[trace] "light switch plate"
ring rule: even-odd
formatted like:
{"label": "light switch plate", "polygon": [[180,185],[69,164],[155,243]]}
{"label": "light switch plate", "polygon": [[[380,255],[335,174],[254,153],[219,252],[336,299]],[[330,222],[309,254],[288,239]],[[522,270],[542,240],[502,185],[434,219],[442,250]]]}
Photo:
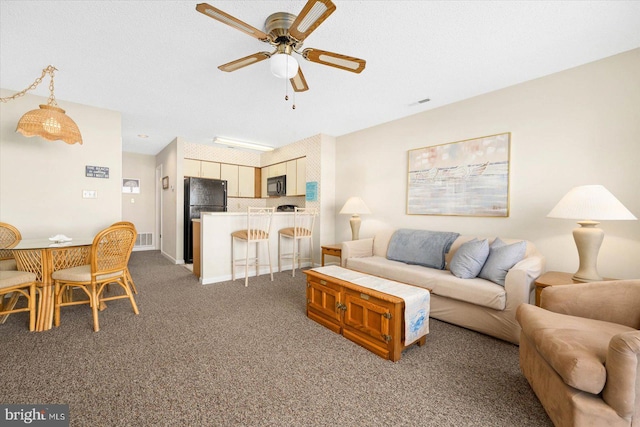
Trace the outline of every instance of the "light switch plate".
{"label": "light switch plate", "polygon": [[82,195],[83,198],[86,199],[93,199],[97,198],[97,191],[95,190],[83,190]]}

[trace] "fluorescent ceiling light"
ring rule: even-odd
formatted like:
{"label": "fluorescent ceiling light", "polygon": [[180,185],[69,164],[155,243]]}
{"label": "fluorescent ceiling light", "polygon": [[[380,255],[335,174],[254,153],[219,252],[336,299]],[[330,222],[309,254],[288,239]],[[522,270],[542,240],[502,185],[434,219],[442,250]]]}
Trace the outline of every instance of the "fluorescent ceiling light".
{"label": "fluorescent ceiling light", "polygon": [[273,151],[275,148],[267,146],[248,142],[240,141],[232,139],[220,137],[216,137],[213,139],[213,143],[227,146],[243,148],[252,150],[263,151]]}

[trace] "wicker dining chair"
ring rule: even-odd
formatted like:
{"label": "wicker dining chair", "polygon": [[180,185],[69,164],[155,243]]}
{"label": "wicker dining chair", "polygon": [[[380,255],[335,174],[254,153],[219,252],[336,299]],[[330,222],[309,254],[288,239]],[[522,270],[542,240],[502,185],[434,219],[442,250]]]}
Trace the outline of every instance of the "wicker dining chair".
{"label": "wicker dining chair", "polygon": [[[16,271],[0,271],[0,324],[4,323],[10,314],[21,312],[29,312],[29,330],[34,332],[36,317],[36,275],[30,272]],[[26,297],[28,306],[15,309],[15,306],[20,296]],[[8,302],[4,303],[5,296],[10,294],[11,296]]]}
{"label": "wicker dining chair", "polygon": [[21,234],[17,228],[7,223],[0,222],[0,271],[4,271],[17,270],[17,267],[15,259],[10,249],[18,243],[21,239]]}
{"label": "wicker dining chair", "polygon": [[[294,226],[284,228],[279,230],[278,247],[278,271],[282,271],[282,259],[292,259],[292,277],[295,277],[296,263],[298,264],[298,268],[301,268],[301,261],[310,261],[313,265],[313,232],[316,214],[318,210],[309,208],[300,208],[296,207],[294,211]],[[301,247],[302,240],[309,240],[309,257],[301,257]],[[282,247],[282,239],[292,240],[292,252],[288,253],[283,252]]]}
{"label": "wicker dining chair", "polygon": [[[127,225],[113,225],[97,233],[91,247],[90,264],[56,271],[52,275],[55,284],[54,309],[54,326],[60,326],[60,307],[82,304],[89,304],[92,310],[93,317],[94,331],[99,331],[98,309],[102,302],[120,299],[129,299],[135,315],[139,313],[132,291],[126,276],[126,267],[135,243],[136,234],[133,228]],[[63,301],[63,296],[67,288],[79,288],[89,297],[85,300]],[[116,284],[123,288],[124,294],[105,297],[102,292],[107,284]]]}
{"label": "wicker dining chair", "polygon": [[[244,264],[245,270],[245,286],[248,286],[248,268],[250,261],[255,267],[257,277],[259,274],[259,269],[260,265],[268,265],[272,282],[273,280],[273,273],[269,241],[269,237],[271,225],[271,218],[276,208],[264,208],[248,207],[247,216],[247,228],[242,230],[235,231],[231,234],[232,238],[232,251],[231,255],[232,267],[232,280],[235,280],[236,265]],[[242,241],[246,242],[246,248],[245,257],[240,259],[235,259],[236,243]],[[266,243],[268,256],[268,264],[259,264],[260,243]],[[255,243],[255,257],[249,257],[251,243]]]}
{"label": "wicker dining chair", "polygon": [[[129,270],[128,265],[126,268],[126,279],[129,283],[132,289],[135,294],[138,294],[138,292]],[[111,225],[127,225],[133,228],[135,234],[137,239],[137,231],[134,224],[131,222],[125,221],[121,221],[113,224]]]}

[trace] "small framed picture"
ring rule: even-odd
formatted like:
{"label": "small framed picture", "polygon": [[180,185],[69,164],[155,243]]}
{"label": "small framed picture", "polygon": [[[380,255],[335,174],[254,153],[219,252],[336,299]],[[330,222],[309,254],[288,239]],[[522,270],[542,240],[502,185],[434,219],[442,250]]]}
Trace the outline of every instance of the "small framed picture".
{"label": "small framed picture", "polygon": [[122,192],[125,193],[132,193],[139,194],[140,192],[140,180],[138,179],[129,179],[125,178],[124,180],[123,178]]}
{"label": "small framed picture", "polygon": [[162,178],[162,188],[164,189],[168,189],[169,187],[169,178],[170,177],[166,176]]}

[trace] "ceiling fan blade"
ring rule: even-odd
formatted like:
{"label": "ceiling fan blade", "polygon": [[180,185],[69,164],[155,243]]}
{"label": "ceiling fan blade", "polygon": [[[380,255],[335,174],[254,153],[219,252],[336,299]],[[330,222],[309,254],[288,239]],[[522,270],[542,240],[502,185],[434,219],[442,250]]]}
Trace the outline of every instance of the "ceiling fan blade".
{"label": "ceiling fan blade", "polygon": [[266,52],[259,52],[236,60],[222,65],[218,67],[221,71],[231,72],[244,67],[264,60],[270,57],[272,53]]}
{"label": "ceiling fan blade", "polygon": [[308,0],[306,4],[300,13],[296,18],[289,29],[289,34],[298,41],[302,41],[310,34],[330,15],[335,11],[336,7],[331,0]]}
{"label": "ceiling fan blade", "polygon": [[246,23],[206,3],[201,3],[196,6],[196,10],[210,17],[230,26],[262,41],[269,41],[269,36],[265,33]]}
{"label": "ceiling fan blade", "polygon": [[305,78],[300,67],[299,66],[298,71],[298,72],[294,77],[290,79],[291,84],[295,92],[303,92],[308,90],[309,88],[308,86]]}
{"label": "ceiling fan blade", "polygon": [[303,49],[302,56],[307,60],[321,64],[330,66],[355,73],[361,73],[364,69],[366,65],[366,61],[365,60],[347,56],[335,53],[311,48]]}

